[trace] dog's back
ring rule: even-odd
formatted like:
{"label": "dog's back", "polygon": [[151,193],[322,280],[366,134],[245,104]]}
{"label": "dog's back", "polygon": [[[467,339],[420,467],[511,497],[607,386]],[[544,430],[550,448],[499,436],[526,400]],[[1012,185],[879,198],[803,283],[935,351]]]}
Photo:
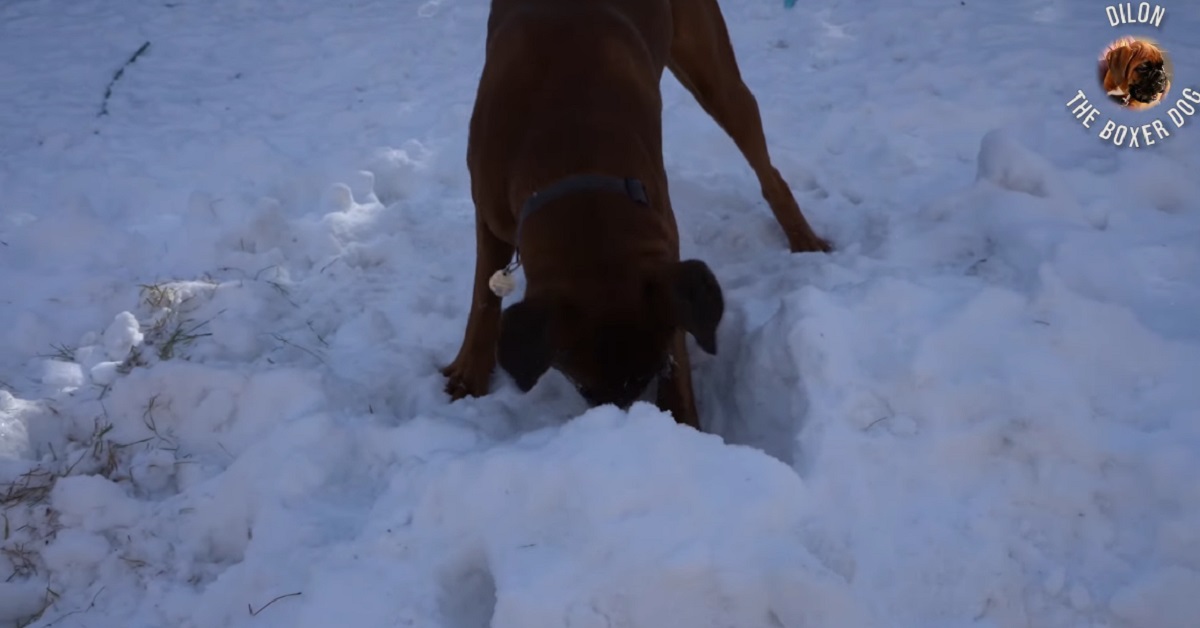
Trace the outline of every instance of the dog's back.
{"label": "dog's back", "polygon": [[481,186],[488,189],[504,188],[507,207],[511,213],[538,187],[571,173],[591,171],[661,173],[661,103],[659,87],[670,49],[670,3],[666,0],[494,0],[487,30],[487,55],[480,82],[470,129],[468,164]]}

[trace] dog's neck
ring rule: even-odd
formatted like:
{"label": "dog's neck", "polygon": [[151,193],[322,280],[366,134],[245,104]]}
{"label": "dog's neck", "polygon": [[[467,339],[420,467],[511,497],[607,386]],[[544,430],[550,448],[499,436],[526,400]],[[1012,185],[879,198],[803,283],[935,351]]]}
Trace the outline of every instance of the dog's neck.
{"label": "dog's neck", "polygon": [[600,174],[585,173],[572,175],[560,179],[541,189],[535,191],[524,203],[518,215],[515,238],[518,251],[520,250],[522,229],[529,217],[553,201],[575,194],[590,192],[602,192],[623,194],[639,205],[649,206],[649,200],[644,184],[638,179],[630,177],[618,177]]}
{"label": "dog's neck", "polygon": [[636,275],[677,258],[670,229],[650,202],[651,195],[638,180],[604,175],[571,175],[542,188],[524,204],[518,218],[515,241],[518,258],[530,288],[554,284],[605,283]]}

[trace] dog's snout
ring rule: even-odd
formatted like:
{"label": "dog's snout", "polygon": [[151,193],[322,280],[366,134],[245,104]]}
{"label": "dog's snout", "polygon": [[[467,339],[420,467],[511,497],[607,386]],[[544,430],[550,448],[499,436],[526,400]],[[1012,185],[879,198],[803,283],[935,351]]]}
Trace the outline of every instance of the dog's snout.
{"label": "dog's snout", "polygon": [[602,405],[600,398],[591,388],[578,388],[579,393],[590,406],[595,406]]}
{"label": "dog's snout", "polygon": [[607,404],[611,404],[623,409],[627,409],[641,396],[650,381],[641,377],[624,381],[617,385],[602,388],[582,386],[577,388],[578,392],[591,407]]}

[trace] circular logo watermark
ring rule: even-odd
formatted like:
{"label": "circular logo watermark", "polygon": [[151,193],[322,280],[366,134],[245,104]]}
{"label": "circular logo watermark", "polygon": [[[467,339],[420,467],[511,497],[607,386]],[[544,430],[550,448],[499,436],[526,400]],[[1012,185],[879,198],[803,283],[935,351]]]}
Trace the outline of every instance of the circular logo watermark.
{"label": "circular logo watermark", "polygon": [[1125,108],[1133,110],[1149,109],[1162,103],[1170,90],[1172,68],[1165,50],[1150,38],[1125,36],[1112,41],[1101,53],[1098,62],[1100,85],[1110,100]]}
{"label": "circular logo watermark", "polygon": [[[1172,131],[1186,125],[1200,108],[1200,90],[1190,87],[1174,90],[1175,77],[1169,53],[1160,42],[1148,37],[1125,35],[1116,38],[1103,47],[1097,58],[1097,78],[1102,97],[1092,100],[1084,90],[1078,90],[1065,106],[1085,129],[1095,130],[1099,138],[1118,147],[1139,148],[1150,146],[1170,136]],[[1142,2],[1113,4],[1105,8],[1105,16],[1111,27],[1119,28],[1125,25],[1142,25],[1161,28],[1167,10],[1160,5]],[[1157,115],[1141,124],[1127,125],[1107,118],[1101,125],[1096,124],[1102,113],[1096,104],[1105,99],[1123,110],[1137,112],[1152,110]]]}

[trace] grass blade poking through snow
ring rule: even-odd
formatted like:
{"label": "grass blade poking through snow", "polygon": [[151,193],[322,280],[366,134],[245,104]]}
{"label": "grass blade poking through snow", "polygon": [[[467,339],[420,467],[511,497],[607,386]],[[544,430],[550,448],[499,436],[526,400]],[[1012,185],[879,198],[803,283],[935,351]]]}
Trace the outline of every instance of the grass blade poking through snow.
{"label": "grass blade poking through snow", "polygon": [[284,594],[276,597],[268,602],[260,608],[256,610],[251,605],[247,604],[248,611],[251,616],[256,616],[268,607],[280,600],[290,597],[298,596],[302,595],[302,592],[294,592],[292,593]]}
{"label": "grass blade poking through snow", "polygon": [[116,83],[123,75],[126,68],[135,62],[143,54],[147,51],[150,46],[150,42],[146,40],[115,73],[106,88],[102,102],[102,105],[97,117],[102,117],[109,114],[108,107],[108,103],[112,94],[112,90]]}

